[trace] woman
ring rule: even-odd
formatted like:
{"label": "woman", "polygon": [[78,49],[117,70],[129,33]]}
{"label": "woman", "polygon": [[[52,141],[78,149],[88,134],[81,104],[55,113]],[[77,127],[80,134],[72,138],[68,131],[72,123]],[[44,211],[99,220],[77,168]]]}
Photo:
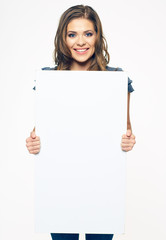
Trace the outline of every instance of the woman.
{"label": "woman", "polygon": [[[78,5],[68,9],[62,14],[57,31],[55,38],[55,48],[54,55],[56,68],[43,68],[43,70],[63,70],[92,71],[96,70],[103,71],[122,71],[122,69],[109,67],[107,65],[109,62],[109,54],[107,50],[107,43],[103,35],[102,27],[101,22],[96,12],[89,6]],[[133,90],[131,83],[132,81],[128,78],[128,102],[127,125],[127,132],[122,136],[121,147],[123,151],[131,151],[135,143],[135,137],[132,133],[130,119],[129,114],[129,110],[130,94]],[[30,137],[26,139],[26,144],[27,148],[31,154],[35,154],[39,153],[40,149],[40,138],[35,133],[35,129],[30,133]],[[52,233],[51,235],[53,240],[78,240],[78,234],[58,234]],[[113,234],[86,234],[86,240],[110,240],[113,238]]]}

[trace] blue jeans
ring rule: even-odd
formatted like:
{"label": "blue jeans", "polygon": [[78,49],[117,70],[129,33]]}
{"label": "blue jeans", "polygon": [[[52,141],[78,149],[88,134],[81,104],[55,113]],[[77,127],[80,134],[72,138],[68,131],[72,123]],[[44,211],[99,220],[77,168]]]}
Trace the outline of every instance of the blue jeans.
{"label": "blue jeans", "polygon": [[[51,233],[52,240],[78,240],[79,236],[79,234],[75,234],[61,233]],[[112,240],[113,236],[113,234],[85,234],[86,238],[86,240]]]}

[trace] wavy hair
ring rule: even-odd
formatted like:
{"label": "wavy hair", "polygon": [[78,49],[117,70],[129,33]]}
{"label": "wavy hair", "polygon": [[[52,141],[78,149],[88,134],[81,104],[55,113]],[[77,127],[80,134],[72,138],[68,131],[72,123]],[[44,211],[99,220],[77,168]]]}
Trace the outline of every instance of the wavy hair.
{"label": "wavy hair", "polygon": [[90,20],[94,24],[94,28],[96,32],[95,52],[94,52],[90,66],[88,70],[99,70],[104,71],[106,70],[106,66],[109,62],[110,57],[108,51],[107,52],[108,46],[105,38],[103,35],[102,25],[99,17],[95,10],[92,7],[88,6],[81,5],[77,5],[72,7],[71,7],[64,12],[61,17],[59,23],[54,42],[55,47],[54,52],[54,59],[55,63],[57,66],[57,70],[70,70],[70,69],[72,62],[72,58],[71,53],[67,46],[66,41],[67,31],[67,27],[70,21],[77,18],[82,18]]}

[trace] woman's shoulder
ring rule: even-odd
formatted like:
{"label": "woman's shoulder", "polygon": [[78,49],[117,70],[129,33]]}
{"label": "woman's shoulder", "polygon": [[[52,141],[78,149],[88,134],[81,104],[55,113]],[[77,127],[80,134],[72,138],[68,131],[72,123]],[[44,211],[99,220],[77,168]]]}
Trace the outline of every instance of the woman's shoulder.
{"label": "woman's shoulder", "polygon": [[[117,68],[113,67],[106,66],[106,70],[109,71],[123,71],[123,69],[118,67]],[[128,76],[128,92],[133,92],[134,90],[134,88],[133,88],[131,83],[133,82]]]}
{"label": "woman's shoulder", "polygon": [[106,70],[109,71],[123,71],[122,68],[116,67],[114,67],[106,66]]}
{"label": "woman's shoulder", "polygon": [[44,67],[40,69],[42,70],[57,70],[57,66],[53,67]]}
{"label": "woman's shoulder", "polygon": [[[109,71],[123,71],[122,68],[118,67],[114,67],[106,66],[106,70]],[[53,67],[43,67],[42,70],[57,70],[57,66]]]}

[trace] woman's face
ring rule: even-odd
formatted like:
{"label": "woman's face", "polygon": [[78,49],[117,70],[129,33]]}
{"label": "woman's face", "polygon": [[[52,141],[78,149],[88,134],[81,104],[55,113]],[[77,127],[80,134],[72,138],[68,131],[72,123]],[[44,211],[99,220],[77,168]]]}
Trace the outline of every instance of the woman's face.
{"label": "woman's face", "polygon": [[68,24],[67,29],[67,33],[66,42],[68,47],[71,52],[72,57],[74,62],[78,64],[80,63],[81,64],[85,63],[86,65],[91,59],[91,58],[95,51],[96,33],[94,27],[93,22],[87,19],[81,18],[76,18],[78,19],[74,19]]}

